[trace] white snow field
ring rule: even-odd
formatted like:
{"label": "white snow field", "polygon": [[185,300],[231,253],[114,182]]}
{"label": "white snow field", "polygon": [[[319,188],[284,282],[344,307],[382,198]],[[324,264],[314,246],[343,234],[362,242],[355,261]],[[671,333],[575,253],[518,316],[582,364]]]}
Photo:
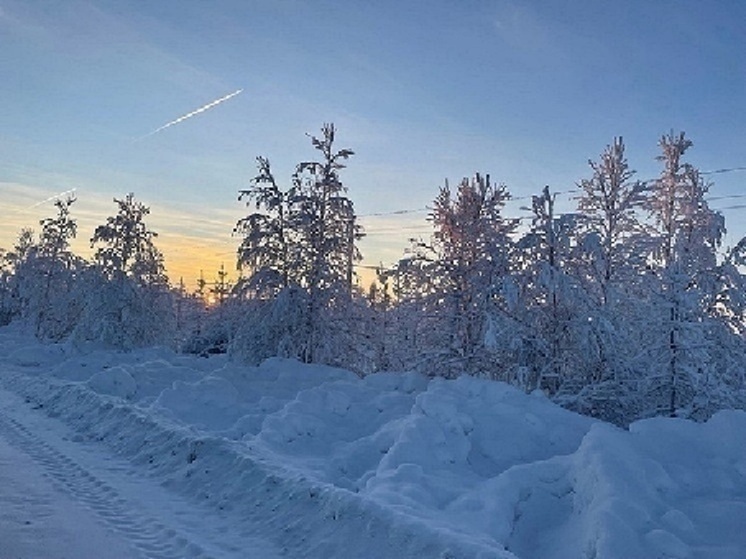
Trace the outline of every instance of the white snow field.
{"label": "white snow field", "polygon": [[[505,384],[468,377],[430,380],[414,374],[375,374],[362,379],[344,370],[273,359],[255,368],[236,365],[223,357],[197,358],[155,348],[127,353],[37,344],[8,327],[0,332],[0,556],[17,559],[108,557],[323,558],[472,558],[570,559],[701,558],[736,559],[746,558],[746,412],[722,411],[705,424],[665,418],[636,422],[628,431],[566,411],[539,395],[527,395]],[[42,471],[46,485],[23,489]]]}

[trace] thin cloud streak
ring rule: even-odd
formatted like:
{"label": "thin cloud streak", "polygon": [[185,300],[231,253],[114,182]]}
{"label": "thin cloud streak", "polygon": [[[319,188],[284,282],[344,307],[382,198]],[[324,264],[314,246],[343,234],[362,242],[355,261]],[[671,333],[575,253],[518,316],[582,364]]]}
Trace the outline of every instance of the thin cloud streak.
{"label": "thin cloud streak", "polygon": [[77,188],[73,188],[68,190],[67,190],[52,196],[46,199],[32,205],[28,207],[17,211],[17,212],[21,212],[21,211],[33,209],[42,205],[48,202],[56,200],[66,195],[70,194],[74,194],[77,190]]}
{"label": "thin cloud streak", "polygon": [[139,141],[151,136],[168,128],[184,121],[192,117],[208,110],[240,94],[244,89],[239,89],[234,92],[209,103],[189,113],[169,122],[153,131],[135,140],[135,141]]}

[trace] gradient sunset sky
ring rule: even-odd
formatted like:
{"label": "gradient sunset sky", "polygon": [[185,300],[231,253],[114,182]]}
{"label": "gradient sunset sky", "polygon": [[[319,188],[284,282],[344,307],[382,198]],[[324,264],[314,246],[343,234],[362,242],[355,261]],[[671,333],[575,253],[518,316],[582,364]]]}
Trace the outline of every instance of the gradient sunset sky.
{"label": "gradient sunset sky", "polygon": [[[234,224],[246,211],[236,194],[255,173],[254,156],[268,156],[281,183],[288,183],[295,163],[314,156],[306,133],[316,134],[324,122],[336,123],[339,145],[356,151],[342,177],[369,236],[361,243],[366,265],[391,264],[401,256],[409,237],[428,233],[425,209],[447,177],[453,183],[478,171],[490,174],[519,198],[538,193],[544,184],[565,192],[589,174],[587,159],[595,159],[616,134],[624,137],[631,165],[642,180],[658,175],[656,142],[664,132],[684,130],[694,141],[688,160],[704,171],[746,166],[746,3],[718,1],[519,2],[515,1],[303,1],[299,0],[187,1],[0,0],[0,233],[0,247],[10,249],[22,226],[37,228],[39,220],[54,213],[51,202],[39,203],[61,192],[75,188],[79,238],[73,247],[85,255],[93,228],[116,210],[111,198],[131,192],[151,207],[151,218],[173,282],[181,276],[192,286],[201,268],[210,280],[222,261],[233,272],[238,239],[230,235]],[[746,233],[746,171],[712,174],[711,207],[724,209],[731,244]],[[150,136],[159,127],[240,89],[241,94]],[[527,201],[515,200],[509,212],[518,217]],[[559,206],[570,210],[574,204],[567,193]],[[413,213],[371,216],[411,209]]]}

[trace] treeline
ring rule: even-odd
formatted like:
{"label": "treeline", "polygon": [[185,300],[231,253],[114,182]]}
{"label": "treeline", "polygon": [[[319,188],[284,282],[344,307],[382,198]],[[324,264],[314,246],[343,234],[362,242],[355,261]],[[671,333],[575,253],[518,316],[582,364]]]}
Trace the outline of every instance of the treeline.
{"label": "treeline", "polygon": [[174,298],[165,273],[163,257],[154,244],[155,233],[149,230],[144,221],[150,210],[130,194],[124,198],[114,200],[118,211],[95,230],[90,240],[94,253],[92,261],[86,260],[70,251],[70,241],[77,236],[77,223],[70,213],[76,198],[69,197],[55,201],[56,215],[41,221],[38,238],[30,228],[22,230],[14,247],[9,251],[3,251],[0,273],[0,323],[20,322],[41,339],[56,341],[69,340],[76,343],[99,342],[106,346],[124,349],[155,344],[169,344],[173,341],[174,319],[173,312]]}
{"label": "treeline", "polygon": [[116,201],[118,212],[95,230],[91,242],[96,251],[90,263],[69,252],[69,242],[78,232],[69,212],[74,199],[56,202],[57,216],[42,221],[38,239],[27,229],[3,259],[0,320],[20,321],[44,339],[102,343],[121,348],[163,343],[193,353],[227,352],[250,363],[276,355],[349,368],[364,374],[378,370],[417,370],[432,376],[478,375],[541,391],[567,407],[622,424],[638,418],[662,414],[704,419],[722,407],[746,407],[746,289],[740,267],[746,264],[746,238],[727,250],[720,247],[725,229],[723,216],[709,207],[706,196],[710,185],[684,157],[693,143],[682,134],[667,134],[659,141],[661,173],[656,180],[638,181],[628,164],[622,139],[615,139],[590,166],[588,177],[580,181],[577,210],[558,214],[549,187],[532,198],[530,222],[503,214],[510,195],[506,187],[480,174],[439,190],[429,217],[433,232],[429,239],[414,239],[396,266],[379,270],[378,279],[368,290],[358,288],[354,269],[361,257],[357,244],[364,234],[340,175],[353,151],[335,148],[335,128],[327,124],[312,142],[318,158],[298,164],[286,187],[277,182],[267,158],[257,158],[258,173],[239,195],[250,211],[233,229],[240,242],[237,261],[242,277],[230,286],[222,269],[212,290],[218,304],[204,305],[206,283],[201,280],[197,294],[169,286],[153,234],[143,223],[149,210],[131,196]]}

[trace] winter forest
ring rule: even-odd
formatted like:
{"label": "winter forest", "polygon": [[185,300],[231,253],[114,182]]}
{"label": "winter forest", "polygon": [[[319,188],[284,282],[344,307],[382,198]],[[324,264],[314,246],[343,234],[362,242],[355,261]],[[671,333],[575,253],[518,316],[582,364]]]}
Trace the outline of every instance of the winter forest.
{"label": "winter forest", "polygon": [[[194,293],[168,279],[156,232],[147,227],[149,208],[130,193],[114,201],[113,214],[91,232],[80,232],[76,226],[74,198],[56,199],[53,215],[19,234],[15,245],[1,252],[0,324],[18,323],[42,340],[100,344],[122,350],[161,344],[191,354],[228,353],[234,360],[255,364],[273,356],[344,367],[362,376],[378,371],[417,371],[432,377],[473,376],[507,382],[529,392],[539,390],[566,408],[622,425],[657,414],[705,420],[721,408],[746,408],[746,248],[746,238],[730,247],[721,246],[726,224],[722,215],[708,207],[708,182],[690,159],[692,142],[684,133],[665,133],[658,142],[659,176],[650,182],[637,180],[621,138],[615,138],[589,165],[587,175],[579,178],[575,211],[557,212],[553,190],[548,186],[529,200],[531,219],[504,215],[511,188],[482,173],[436,189],[428,218],[433,234],[410,240],[396,266],[379,269],[374,284],[361,288],[355,270],[361,258],[357,243],[365,234],[354,211],[354,185],[345,185],[344,168],[353,162],[354,151],[336,145],[334,125],[326,125],[311,140],[310,159],[299,163],[291,177],[275,177],[269,159],[258,156],[256,175],[237,193],[247,212],[234,226],[240,279],[230,284],[224,269],[210,288],[203,279]],[[71,238],[89,234],[93,255],[88,260],[70,251]]]}

